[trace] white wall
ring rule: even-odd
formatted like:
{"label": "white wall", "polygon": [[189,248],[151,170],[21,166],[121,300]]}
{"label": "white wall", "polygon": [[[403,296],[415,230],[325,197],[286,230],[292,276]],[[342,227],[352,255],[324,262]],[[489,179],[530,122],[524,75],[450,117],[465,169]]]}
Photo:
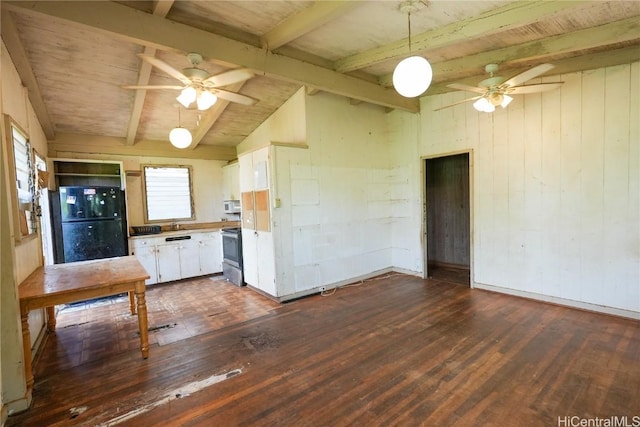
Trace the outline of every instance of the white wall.
{"label": "white wall", "polygon": [[[560,90],[516,97],[507,109],[490,114],[476,112],[469,103],[436,112],[432,109],[463,99],[467,95],[457,93],[421,98],[421,137],[418,150],[420,156],[431,156],[461,150],[472,150],[474,207],[473,211],[475,286],[592,308],[601,306],[640,314],[640,135],[639,131],[640,63],[558,76],[565,83]],[[415,199],[421,196],[421,187],[415,184],[413,191]],[[407,150],[413,150],[412,141],[406,141]],[[541,81],[556,81],[556,78],[546,78]]]}
{"label": "white wall", "polygon": [[306,97],[308,157],[309,164],[292,164],[289,171],[291,183],[294,272],[298,283],[313,281],[315,285],[329,285],[391,267],[393,254],[391,240],[394,217],[394,184],[390,167],[390,151],[393,142],[389,140],[385,110],[368,104],[351,105],[348,99],[324,93]]}

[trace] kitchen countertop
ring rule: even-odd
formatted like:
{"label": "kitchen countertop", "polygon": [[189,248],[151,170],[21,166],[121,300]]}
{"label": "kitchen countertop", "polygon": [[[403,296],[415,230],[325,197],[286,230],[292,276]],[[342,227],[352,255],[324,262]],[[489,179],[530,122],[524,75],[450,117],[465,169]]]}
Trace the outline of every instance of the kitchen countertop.
{"label": "kitchen countertop", "polygon": [[153,238],[158,237],[166,237],[179,236],[199,233],[203,233],[222,230],[223,229],[240,227],[240,221],[222,221],[215,223],[208,223],[198,227],[201,224],[190,224],[180,225],[180,229],[176,230],[164,230],[164,228],[170,226],[163,226],[161,233],[149,234],[138,234],[140,235],[130,234],[129,239]]}

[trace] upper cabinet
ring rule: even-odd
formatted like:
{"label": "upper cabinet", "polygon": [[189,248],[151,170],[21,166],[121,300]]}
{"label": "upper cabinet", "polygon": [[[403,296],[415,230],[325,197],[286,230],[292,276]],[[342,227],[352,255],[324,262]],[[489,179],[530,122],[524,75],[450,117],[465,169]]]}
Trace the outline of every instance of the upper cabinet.
{"label": "upper cabinet", "polygon": [[122,162],[112,161],[105,161],[54,159],[53,162],[56,186],[107,186],[124,188],[124,183],[122,171]]}
{"label": "upper cabinet", "polygon": [[223,167],[223,196],[224,200],[240,200],[240,167],[239,162],[235,162],[230,164]]}

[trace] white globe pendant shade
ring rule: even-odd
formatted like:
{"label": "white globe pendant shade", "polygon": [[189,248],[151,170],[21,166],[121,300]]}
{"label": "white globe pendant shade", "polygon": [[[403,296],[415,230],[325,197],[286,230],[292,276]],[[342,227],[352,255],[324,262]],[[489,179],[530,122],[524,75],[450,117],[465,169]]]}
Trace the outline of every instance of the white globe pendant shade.
{"label": "white globe pendant shade", "polygon": [[396,67],[393,73],[393,85],[396,91],[402,96],[410,98],[416,97],[425,92],[431,83],[433,74],[431,66],[425,58],[418,56],[412,56],[402,60]]}
{"label": "white globe pendant shade", "polygon": [[185,128],[180,127],[176,127],[170,131],[169,138],[171,144],[177,148],[183,149],[187,147],[191,144],[192,140],[192,136],[189,130]]}

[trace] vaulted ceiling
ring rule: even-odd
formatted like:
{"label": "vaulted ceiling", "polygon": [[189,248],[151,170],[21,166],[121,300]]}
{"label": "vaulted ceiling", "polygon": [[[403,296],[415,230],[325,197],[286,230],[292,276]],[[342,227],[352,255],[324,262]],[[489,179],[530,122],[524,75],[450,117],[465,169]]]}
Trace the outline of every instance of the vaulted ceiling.
{"label": "vaulted ceiling", "polygon": [[[419,112],[419,100],[401,97],[391,88],[391,75],[396,64],[409,53],[408,15],[399,10],[400,1],[119,1],[2,1],[2,38],[21,77],[53,151],[83,151],[98,139],[104,152],[145,155],[165,155],[225,159],[235,158],[235,147],[303,85],[311,94],[323,91],[388,108]],[[423,97],[452,90],[445,85],[456,82],[474,85],[486,77],[484,65],[495,62],[506,77],[547,61],[557,66],[545,76],[632,62],[640,59],[640,1],[473,1],[427,0],[415,3],[418,10],[411,14],[411,51],[430,60],[434,71],[433,83]],[[180,85],[179,81],[140,58],[139,54],[151,55],[179,70],[190,66],[185,54],[196,51],[205,58],[199,66],[212,75],[236,68],[248,68],[255,74],[252,79],[222,87],[258,100],[251,106],[221,100],[207,111],[180,108],[180,122],[194,134],[192,146],[180,152],[169,145],[168,132],[178,124],[178,90],[124,90],[123,85]]]}

